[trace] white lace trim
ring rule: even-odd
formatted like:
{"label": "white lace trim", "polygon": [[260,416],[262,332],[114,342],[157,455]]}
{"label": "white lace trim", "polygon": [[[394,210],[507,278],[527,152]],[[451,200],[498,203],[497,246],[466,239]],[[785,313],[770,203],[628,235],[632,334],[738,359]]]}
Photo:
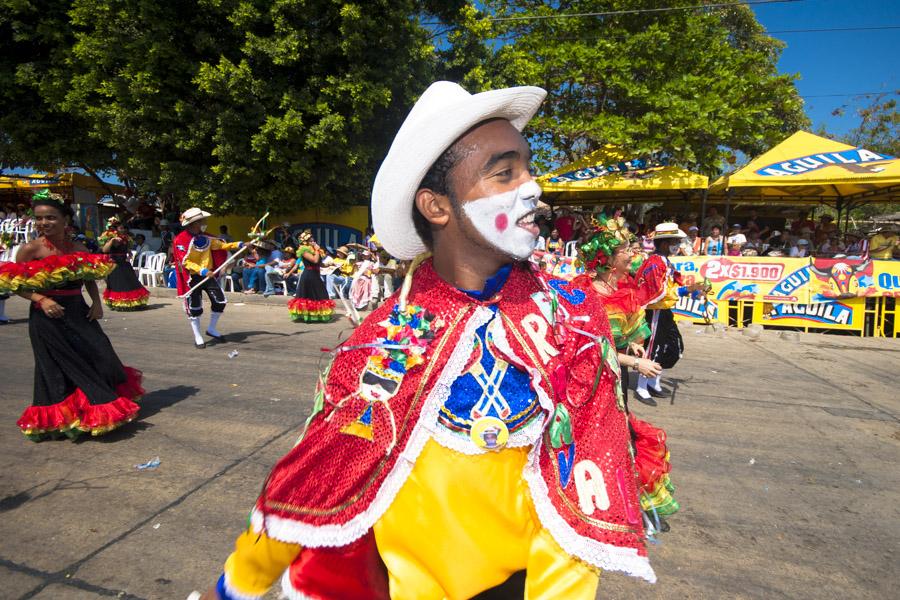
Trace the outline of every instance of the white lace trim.
{"label": "white lace trim", "polygon": [[225,590],[231,600],[257,600],[262,598],[265,594],[261,594],[257,595],[244,593],[236,589],[232,583],[231,583],[229,574],[225,571],[224,576],[224,584]]}
{"label": "white lace trim", "polygon": [[[427,397],[403,453],[398,457],[394,466],[383,482],[370,506],[344,524],[312,525],[292,519],[286,519],[270,514],[265,515],[265,529],[268,536],[275,539],[308,547],[338,547],[347,545],[365,535],[389,507],[409,475],[415,462],[431,435],[426,425],[437,421],[439,411],[449,396],[452,383],[462,372],[470,356],[476,330],[490,320],[494,313],[488,308],[479,305],[470,317],[448,361]],[[263,531],[263,514],[255,507],[250,519],[255,532]]]}
{"label": "white lace trim", "polygon": [[[478,446],[466,435],[455,432],[439,424],[435,424],[431,430],[431,438],[445,448],[467,455],[475,455],[486,454],[494,451],[483,449]],[[531,420],[526,426],[511,434],[505,447],[525,447],[533,445],[540,436],[543,430],[543,413],[533,415]]]}
{"label": "white lace trim", "polygon": [[536,465],[542,444],[538,443],[531,449],[532,459],[523,471],[523,476],[529,485],[532,501],[542,526],[547,529],[554,539],[565,552],[601,569],[622,572],[632,576],[639,577],[651,583],[656,583],[656,576],[647,557],[639,556],[636,549],[619,547],[597,541],[579,534],[566,522],[551,503],[548,488],[539,470],[530,465]]}

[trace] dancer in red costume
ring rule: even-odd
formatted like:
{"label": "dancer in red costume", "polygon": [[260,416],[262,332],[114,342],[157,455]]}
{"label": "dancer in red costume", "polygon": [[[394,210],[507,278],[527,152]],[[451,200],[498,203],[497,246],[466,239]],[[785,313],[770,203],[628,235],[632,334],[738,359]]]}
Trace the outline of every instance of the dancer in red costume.
{"label": "dancer in red costume", "polygon": [[591,279],[593,288],[603,298],[603,305],[609,319],[622,370],[622,384],[632,437],[642,508],[648,513],[647,524],[655,529],[663,528],[658,519],[673,514],[681,508],[671,495],[674,489],[669,477],[670,466],[665,431],[639,419],[629,411],[627,400],[628,366],[637,371],[639,376],[651,378],[658,376],[662,369],[660,364],[646,357],[643,343],[652,333],[645,319],[645,308],[665,296],[667,289],[667,265],[664,259],[656,255],[646,258],[639,252],[632,249],[633,237],[625,226],[624,218],[601,215],[595,222],[595,229],[587,240],[579,249],[581,259],[588,272],[580,277]]}
{"label": "dancer in red costume", "polygon": [[529,598],[594,599],[601,569],[617,570],[652,581],[625,414],[619,403],[619,367],[605,312],[592,289],[546,278],[527,263],[536,243],[540,190],[530,175],[530,149],[520,132],[546,95],[540,88],[522,87],[471,95],[455,84],[440,81],[427,89],[408,115],[377,175],[372,196],[373,224],[385,250],[400,260],[413,260],[402,290],[373,312],[338,349],[316,396],[316,407],[301,441],[274,467],[217,585],[206,592],[207,599],[258,598],[280,577],[287,598],[469,599],[526,570],[525,593]]}
{"label": "dancer in red costume", "polygon": [[184,307],[189,319],[197,348],[201,349],[207,346],[201,333],[200,318],[203,312],[202,293],[207,293],[211,306],[211,317],[205,332],[207,336],[220,341],[225,341],[224,337],[217,329],[217,324],[227,304],[227,300],[219,283],[215,278],[206,277],[224,263],[227,257],[227,251],[243,248],[243,242],[226,242],[205,233],[207,224],[206,220],[211,214],[198,208],[190,208],[181,215],[181,224],[185,229],[174,238],[173,245],[173,259],[176,269],[177,290],[179,295],[183,295],[193,287],[203,282],[192,294],[184,299]]}
{"label": "dancer in red costume", "polygon": [[122,311],[138,310],[146,307],[150,295],[148,290],[140,283],[128,258],[128,251],[133,247],[133,241],[126,228],[122,225],[117,217],[110,217],[107,229],[98,239],[102,251],[110,256],[117,266],[107,278],[107,284],[103,294],[104,301],[111,310]]}
{"label": "dancer in red costume", "polygon": [[[122,365],[98,321],[104,313],[96,280],[106,277],[116,265],[104,255],[90,254],[86,247],[69,239],[65,231],[72,213],[61,196],[46,191],[35,195],[33,202],[35,228],[41,237],[22,246],[17,255],[17,262],[0,265],[0,293],[13,292],[30,301],[29,334],[35,358],[35,379],[32,406],[25,410],[18,422],[21,432],[34,441],[65,436],[74,439],[84,432],[99,436],[134,419],[140,409],[135,402],[143,395],[140,371]],[[90,308],[82,297],[82,286],[86,288],[91,299]]]}

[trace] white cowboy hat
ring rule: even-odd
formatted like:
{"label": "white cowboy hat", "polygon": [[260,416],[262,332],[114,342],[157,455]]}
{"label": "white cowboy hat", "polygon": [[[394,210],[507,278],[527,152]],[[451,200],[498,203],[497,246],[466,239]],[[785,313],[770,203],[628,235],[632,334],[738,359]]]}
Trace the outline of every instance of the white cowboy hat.
{"label": "white cowboy hat", "polygon": [[182,227],[185,227],[197,221],[210,217],[211,214],[195,207],[193,207],[186,210],[180,217]]}
{"label": "white cowboy hat", "polygon": [[479,123],[492,118],[507,119],[520,132],[536,112],[546,95],[546,91],[537,87],[517,87],[470,94],[457,84],[445,81],[438,81],[429,86],[416,103],[400,128],[376,176],[372,193],[372,218],[374,230],[384,249],[398,259],[409,260],[426,250],[426,246],[416,232],[412,218],[412,210],[415,194],[424,176],[440,155],[468,130]]}
{"label": "white cowboy hat", "polygon": [[687,234],[681,230],[676,223],[669,222],[656,225],[654,232],[653,239],[682,238],[687,237]]}

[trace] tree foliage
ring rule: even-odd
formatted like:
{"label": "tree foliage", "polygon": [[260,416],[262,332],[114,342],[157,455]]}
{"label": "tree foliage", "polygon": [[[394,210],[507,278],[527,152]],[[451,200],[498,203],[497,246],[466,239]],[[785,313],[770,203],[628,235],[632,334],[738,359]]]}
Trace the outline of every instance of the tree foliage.
{"label": "tree foliage", "polygon": [[741,7],[579,18],[502,21],[490,17],[551,15],[674,5],[660,0],[581,0],[546,3],[533,0],[373,0],[351,3],[327,0],[0,0],[0,164],[111,170],[141,192],[224,211],[252,213],[365,202],[378,165],[409,106],[433,79],[455,79],[474,92],[503,85],[541,85],[551,93],[529,132],[547,165],[572,159],[606,143],[620,145],[638,154],[658,152],[688,166],[712,173],[732,151],[756,154],[807,123],[790,75],[779,75],[774,67],[781,44],[765,35],[749,9]]}
{"label": "tree foliage", "polygon": [[722,161],[736,151],[755,156],[809,123],[793,83],[795,76],[777,74],[776,62],[783,44],[767,35],[747,6],[557,19],[558,15],[697,5],[696,0],[578,0],[548,3],[531,0],[489,0],[484,3],[487,16],[514,15],[518,19],[493,21],[494,51],[490,61],[491,83],[540,85],[550,93],[531,129],[547,165],[570,161],[605,144],[619,145],[637,154],[660,153],[685,166],[713,175],[721,169]]}

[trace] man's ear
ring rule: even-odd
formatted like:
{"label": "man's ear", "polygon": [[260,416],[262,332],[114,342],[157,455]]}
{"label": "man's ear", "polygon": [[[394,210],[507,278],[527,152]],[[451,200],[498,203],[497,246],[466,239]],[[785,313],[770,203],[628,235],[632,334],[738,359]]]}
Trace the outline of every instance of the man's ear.
{"label": "man's ear", "polygon": [[452,210],[451,202],[448,196],[438,194],[428,188],[423,188],[418,190],[414,199],[416,206],[419,211],[429,223],[439,228],[446,226],[449,222]]}

